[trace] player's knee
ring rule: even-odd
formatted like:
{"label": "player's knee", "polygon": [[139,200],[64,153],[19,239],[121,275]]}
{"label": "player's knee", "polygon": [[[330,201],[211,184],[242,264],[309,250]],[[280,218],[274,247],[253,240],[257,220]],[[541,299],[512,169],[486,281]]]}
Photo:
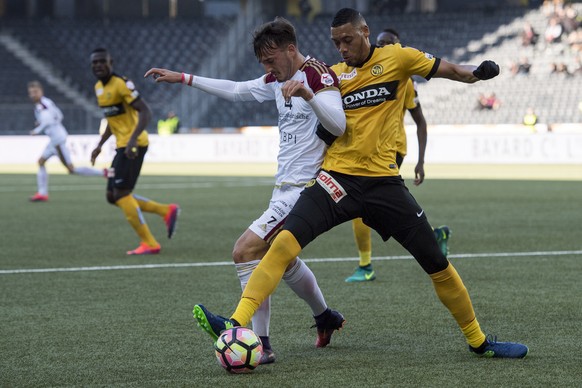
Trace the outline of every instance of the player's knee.
{"label": "player's knee", "polygon": [[113,204],[114,203],[118,201],[120,199],[131,194],[131,190],[125,189],[120,189],[122,190],[116,189],[115,188],[112,194],[114,200]]}
{"label": "player's knee", "polygon": [[113,192],[108,191],[106,194],[106,196],[107,202],[113,205],[116,203],[116,200],[114,195]]}
{"label": "player's knee", "polygon": [[426,273],[430,274],[438,272],[447,268],[448,264],[448,259],[444,256],[437,243],[430,225],[427,222],[412,228],[398,232],[393,236],[404,248],[408,250],[421,266]]}
{"label": "player's knee", "polygon": [[237,241],[234,247],[232,252],[232,256],[233,262],[237,264],[246,262],[254,260],[254,255],[248,244]]}
{"label": "player's knee", "polygon": [[239,246],[235,244],[235,245],[232,252],[232,258],[234,263],[237,264],[246,262],[244,252]]}
{"label": "player's knee", "polygon": [[45,165],[46,161],[44,158],[40,158],[39,160],[38,158],[38,162],[37,160],[39,166],[42,167]]}
{"label": "player's knee", "polygon": [[240,240],[235,243],[232,254],[233,262],[236,264],[250,262],[248,261],[260,260],[265,255],[268,250],[268,245],[262,246],[264,245],[259,246],[248,242],[249,241],[240,241]]}
{"label": "player's knee", "polygon": [[297,257],[295,257],[287,267],[285,270],[285,272],[287,272],[291,270],[297,263]]}

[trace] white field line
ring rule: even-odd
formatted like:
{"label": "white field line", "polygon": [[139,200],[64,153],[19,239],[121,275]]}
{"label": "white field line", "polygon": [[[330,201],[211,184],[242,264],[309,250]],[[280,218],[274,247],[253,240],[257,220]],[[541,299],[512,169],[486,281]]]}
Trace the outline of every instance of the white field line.
{"label": "white field line", "polygon": [[[233,261],[224,261],[222,262],[173,263],[124,265],[108,266],[74,267],[56,268],[18,269],[0,270],[0,275],[17,274],[42,273],[75,272],[92,271],[127,270],[156,269],[175,268],[202,267],[208,267],[229,266],[233,265]],[[449,258],[483,258],[506,257],[521,257],[544,256],[573,256],[582,255],[582,250],[575,250],[571,251],[554,251],[522,252],[516,252],[460,254],[449,255]],[[331,262],[343,262],[358,261],[359,259],[355,257],[347,257],[345,258],[322,258],[302,259],[308,263]],[[392,256],[374,257],[372,261],[403,260],[413,259],[411,256],[403,255],[405,256]]]}

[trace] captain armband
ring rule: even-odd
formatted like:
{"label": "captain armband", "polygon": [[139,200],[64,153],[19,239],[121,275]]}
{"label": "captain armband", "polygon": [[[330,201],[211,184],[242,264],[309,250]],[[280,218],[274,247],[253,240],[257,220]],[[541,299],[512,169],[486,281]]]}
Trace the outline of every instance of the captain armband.
{"label": "captain armband", "polygon": [[329,146],[333,145],[331,144],[339,137],[334,135],[327,130],[326,131],[325,127],[320,123],[319,122],[316,131],[316,135],[322,140]]}

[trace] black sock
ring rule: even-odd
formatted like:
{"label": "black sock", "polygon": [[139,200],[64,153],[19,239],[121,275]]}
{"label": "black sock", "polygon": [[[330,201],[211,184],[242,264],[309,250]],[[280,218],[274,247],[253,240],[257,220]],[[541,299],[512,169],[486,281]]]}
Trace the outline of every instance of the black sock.
{"label": "black sock", "polygon": [[263,348],[266,349],[271,349],[270,341],[268,336],[261,336],[259,337],[262,343]]}

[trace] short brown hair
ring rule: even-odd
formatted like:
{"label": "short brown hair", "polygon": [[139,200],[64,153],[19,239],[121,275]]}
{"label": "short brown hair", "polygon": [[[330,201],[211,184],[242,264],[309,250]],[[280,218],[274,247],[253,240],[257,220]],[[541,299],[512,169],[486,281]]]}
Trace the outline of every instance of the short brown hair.
{"label": "short brown hair", "polygon": [[253,44],[255,56],[259,59],[268,51],[280,48],[287,44],[292,44],[297,46],[296,32],[294,26],[286,19],[282,17],[276,17],[273,21],[265,23],[255,30],[253,37]]}

